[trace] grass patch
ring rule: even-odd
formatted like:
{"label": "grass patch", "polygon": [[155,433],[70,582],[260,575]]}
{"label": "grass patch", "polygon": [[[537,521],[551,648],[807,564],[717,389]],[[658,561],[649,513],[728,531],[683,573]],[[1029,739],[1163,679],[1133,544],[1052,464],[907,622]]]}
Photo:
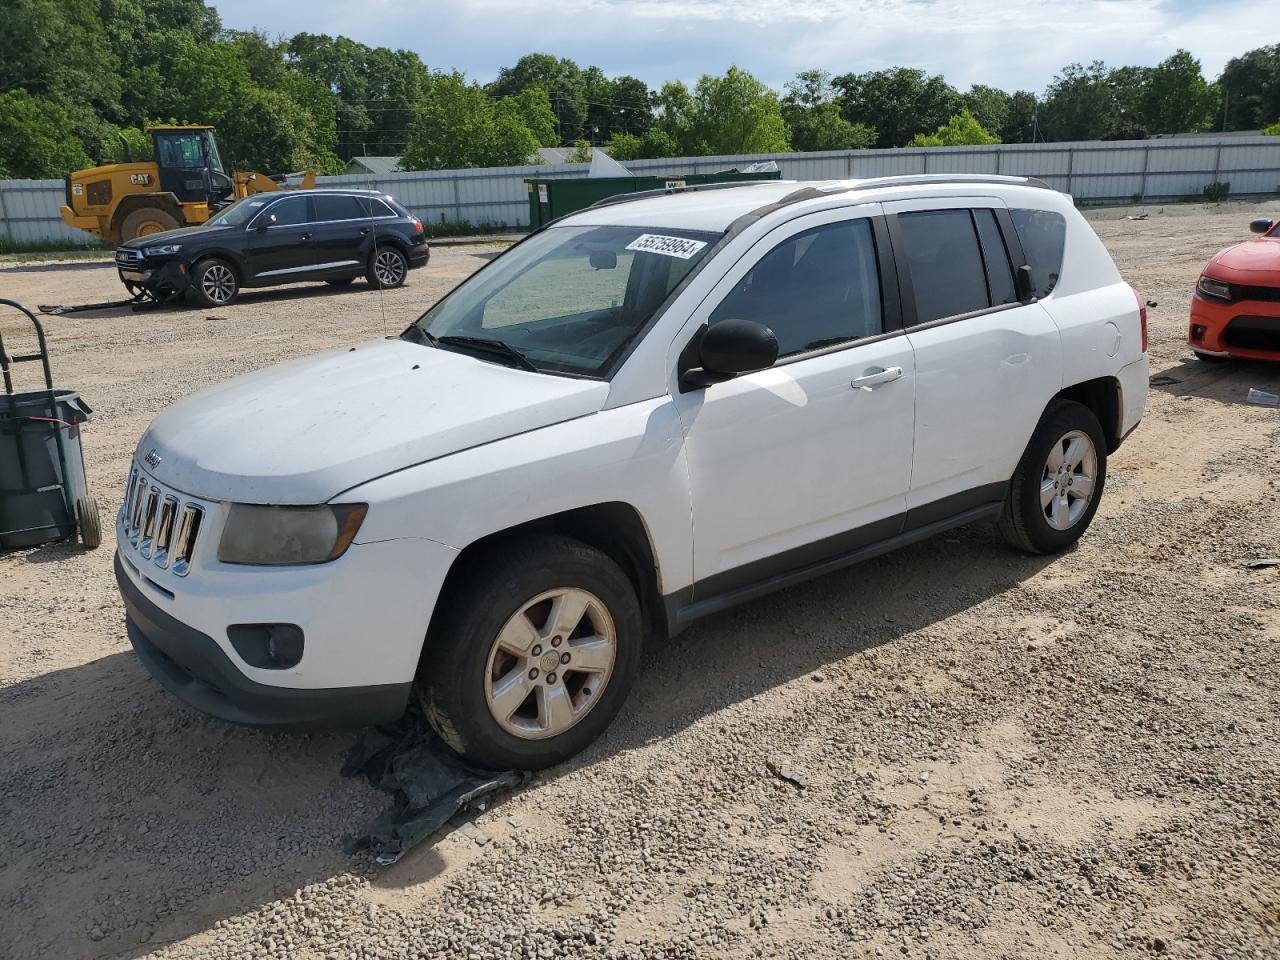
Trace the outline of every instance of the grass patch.
{"label": "grass patch", "polygon": [[75,242],[71,241],[43,241],[29,242],[17,241],[4,237],[0,237],[0,256],[13,257],[18,259],[40,255],[57,254],[72,256],[90,256],[99,255],[108,250],[108,247],[96,241]]}

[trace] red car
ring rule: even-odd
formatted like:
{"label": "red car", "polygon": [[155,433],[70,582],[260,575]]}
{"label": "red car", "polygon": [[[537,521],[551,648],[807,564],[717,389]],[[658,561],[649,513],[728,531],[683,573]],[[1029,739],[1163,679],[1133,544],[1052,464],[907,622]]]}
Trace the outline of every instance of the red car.
{"label": "red car", "polygon": [[1280,361],[1280,220],[1264,219],[1253,220],[1249,228],[1260,236],[1221,251],[1212,258],[1199,278],[1191,309],[1188,343],[1199,359],[1212,361],[1233,358]]}

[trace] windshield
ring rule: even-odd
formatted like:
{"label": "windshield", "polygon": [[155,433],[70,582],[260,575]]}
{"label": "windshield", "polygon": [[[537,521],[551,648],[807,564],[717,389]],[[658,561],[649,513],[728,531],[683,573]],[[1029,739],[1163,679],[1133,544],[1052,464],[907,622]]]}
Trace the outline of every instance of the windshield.
{"label": "windshield", "polygon": [[217,214],[206,221],[206,225],[215,226],[240,226],[246,223],[270,201],[259,197],[248,197],[237,201],[224,208]]}
{"label": "windshield", "polygon": [[225,173],[225,169],[223,166],[212,131],[204,131],[204,140],[205,152],[209,169],[216,172]]}
{"label": "windshield", "polygon": [[[536,369],[601,377],[623,355],[679,283],[705,257],[719,236],[712,233],[674,229],[616,226],[560,226],[541,231],[510,250],[466,282],[421,317],[415,325],[436,338],[461,337],[498,341],[523,355]],[[461,344],[445,342],[452,349]]]}

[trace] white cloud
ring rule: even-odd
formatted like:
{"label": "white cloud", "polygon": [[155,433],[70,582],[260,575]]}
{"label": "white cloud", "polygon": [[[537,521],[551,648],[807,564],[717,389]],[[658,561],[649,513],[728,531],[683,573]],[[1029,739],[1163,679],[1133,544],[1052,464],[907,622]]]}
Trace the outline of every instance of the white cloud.
{"label": "white cloud", "polygon": [[655,86],[668,79],[695,80],[702,72],[720,73],[733,62],[778,87],[800,70],[818,66],[839,73],[907,64],[940,74],[962,88],[974,83],[1040,91],[1066,62],[1100,59],[1110,64],[1154,64],[1181,46],[1200,58],[1207,75],[1215,77],[1229,58],[1264,43],[1275,33],[1275,0],[943,0],[565,0],[541,7],[519,0],[442,0],[428,5],[389,0],[288,2],[265,5],[255,0],[224,0],[216,3],[227,27],[261,27],[273,33],[315,32],[340,33],[367,44],[411,48],[434,68],[458,68],[482,82],[529,51],[549,52],[601,67],[607,74],[633,73]]}

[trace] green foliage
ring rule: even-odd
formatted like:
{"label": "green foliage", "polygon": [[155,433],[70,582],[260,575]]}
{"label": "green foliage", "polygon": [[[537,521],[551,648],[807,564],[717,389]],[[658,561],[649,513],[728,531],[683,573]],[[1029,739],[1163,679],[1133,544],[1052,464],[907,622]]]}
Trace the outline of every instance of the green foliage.
{"label": "green foliage", "polygon": [[1252,50],[1228,61],[1218,82],[1224,100],[1221,118],[1225,114],[1225,130],[1249,130],[1262,128],[1280,121],[1280,43]]}
{"label": "green foliage", "polygon": [[0,178],[45,178],[55,175],[52,171],[63,171],[87,165],[89,160],[79,139],[67,130],[71,123],[66,111],[56,103],[36,98],[23,89],[0,93]]}
{"label": "green foliage", "polygon": [[1001,89],[975,83],[962,97],[965,110],[972,115],[983,128],[988,131],[998,132],[1005,126],[1009,118],[1012,96]]}
{"label": "green foliage", "polygon": [[832,85],[839,91],[842,116],[853,123],[862,124],[877,131],[877,147],[901,147],[917,134],[937,129],[965,106],[962,96],[940,76],[929,77],[923,70],[908,68],[894,68],[861,74],[848,74],[834,78]]}
{"label": "green foliage", "polygon": [[779,152],[790,149],[789,135],[777,94],[747,72],[732,65],[723,77],[701,76],[692,94],[681,82],[667,83],[656,98],[661,111],[655,126],[668,136],[681,155],[708,155]]}
{"label": "green foliage", "polygon": [[1005,119],[996,132],[1004,143],[1029,143],[1039,139],[1038,122],[1039,98],[1031,91],[1016,91],[1008,98],[1008,108]]}
{"label": "green foliage", "polygon": [[494,99],[480,86],[467,83],[461,73],[433,75],[409,132],[409,142],[401,161],[401,169],[443,169],[527,164],[540,145],[535,128],[545,130],[551,108],[545,93],[539,88],[532,88],[516,95]]}
{"label": "green foliage", "polygon": [[1263,129],[1261,134],[1268,136],[1280,136],[1280,122],[1276,122]]}
{"label": "green foliage", "polygon": [[1230,184],[1226,182],[1214,182],[1205,186],[1203,190],[1203,197],[1210,202],[1219,203],[1226,199],[1230,192]]}
{"label": "green foliage", "polygon": [[579,139],[574,144],[574,149],[572,153],[568,155],[566,162],[571,163],[590,163],[592,156],[592,149],[591,145],[588,141]]}
{"label": "green foliage", "polygon": [[680,151],[679,146],[665,131],[653,128],[642,137],[627,133],[615,133],[609,140],[607,144],[609,155],[612,159],[622,162],[639,159],[667,158],[677,156]]}
{"label": "green foliage", "polygon": [[1210,129],[1219,110],[1221,97],[1218,87],[1205,81],[1201,73],[1200,63],[1187,50],[1179,50],[1149,72],[1141,97],[1141,108],[1145,127],[1157,133],[1195,132]]}
{"label": "green foliage", "polygon": [[609,140],[615,133],[628,133],[642,137],[652,126],[652,94],[644,82],[630,75],[609,79],[597,66],[582,68],[573,60],[537,53],[524,56],[513,66],[500,69],[497,79],[487,88],[493,97],[515,96],[532,87],[542,88],[549,96],[556,123],[557,138],[543,146],[568,145],[581,138],[596,143]]}
{"label": "green foliage", "polygon": [[864,125],[851,123],[841,115],[839,105],[834,102],[835,93],[828,72],[819,70],[809,70],[801,73],[787,85],[782,104],[782,114],[789,129],[792,147],[801,151],[811,151],[868,148],[876,142],[876,131]]}
{"label": "green foliage", "polygon": [[908,143],[908,147],[934,147],[996,144],[1001,142],[999,137],[991,133],[981,125],[971,112],[966,109],[951,118],[932,134],[918,134]]}

